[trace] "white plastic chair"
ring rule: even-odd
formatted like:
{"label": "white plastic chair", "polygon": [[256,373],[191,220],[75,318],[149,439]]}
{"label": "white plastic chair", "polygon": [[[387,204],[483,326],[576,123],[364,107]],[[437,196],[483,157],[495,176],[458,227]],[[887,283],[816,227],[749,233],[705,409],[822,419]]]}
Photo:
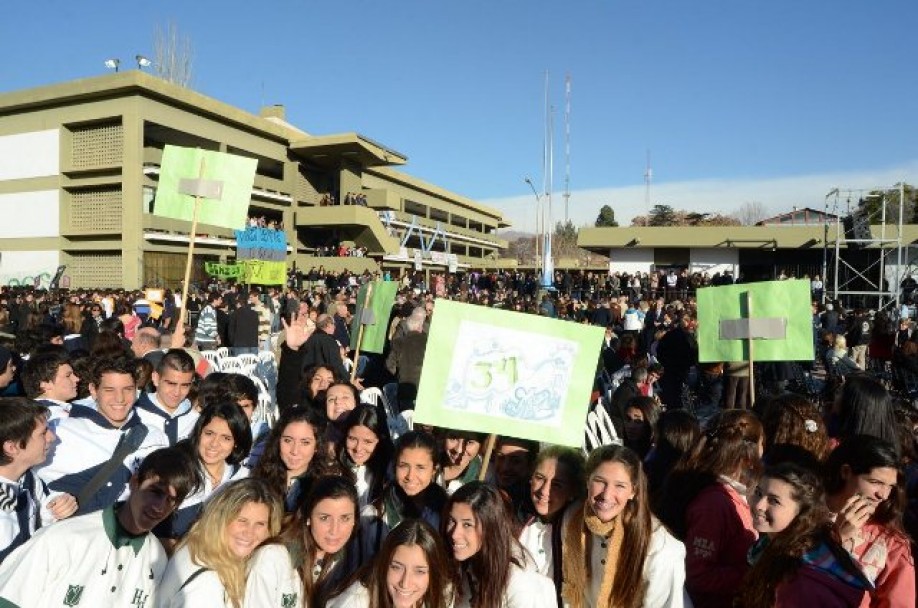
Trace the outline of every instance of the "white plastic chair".
{"label": "white plastic chair", "polygon": [[222,358],[225,358],[230,356],[229,348],[225,347],[220,347],[216,349],[217,354]]}
{"label": "white plastic chair", "polygon": [[254,416],[254,421],[263,421],[267,423],[271,428],[277,417],[272,398],[267,388],[261,379],[253,375],[248,375],[258,390],[258,401]]}
{"label": "white plastic chair", "polygon": [[392,407],[379,387],[370,387],[363,390],[360,394],[360,402],[375,405],[382,405],[387,417],[387,423],[392,441],[395,441],[400,436],[410,430],[407,420],[399,415]]}
{"label": "white plastic chair", "polygon": [[398,415],[404,421],[408,431],[414,430],[414,423],[413,418],[414,410],[408,410],[403,411]]}
{"label": "white plastic chair", "polygon": [[202,357],[208,361],[211,366],[212,371],[218,372],[222,371],[222,359],[216,351],[210,350],[205,351],[201,351]]}
{"label": "white plastic chair", "polygon": [[259,362],[259,358],[258,355],[250,353],[245,353],[237,356],[236,358],[240,361],[243,366],[248,365],[257,366]]}
{"label": "white plastic chair", "polygon": [[222,364],[221,371],[228,373],[242,373],[242,362],[236,357],[227,356],[222,359]]}
{"label": "white plastic chair", "polygon": [[257,356],[259,361],[267,365],[276,366],[276,359],[273,351],[268,350],[264,350],[259,352]]}
{"label": "white plastic chair", "polygon": [[594,406],[587,415],[585,430],[587,447],[591,450],[601,446],[610,445],[623,445],[622,439],[618,437],[617,433],[608,414],[602,406]]}

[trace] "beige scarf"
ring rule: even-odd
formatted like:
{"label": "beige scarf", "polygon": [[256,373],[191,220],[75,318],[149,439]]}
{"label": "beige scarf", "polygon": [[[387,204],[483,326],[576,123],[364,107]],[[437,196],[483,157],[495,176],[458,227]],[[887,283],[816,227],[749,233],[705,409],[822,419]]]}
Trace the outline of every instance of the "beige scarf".
{"label": "beige scarf", "polygon": [[583,608],[584,604],[583,598],[589,587],[589,581],[593,574],[590,570],[591,564],[592,543],[597,541],[594,535],[607,541],[605,565],[602,575],[597,606],[603,607],[610,606],[612,587],[617,569],[623,540],[623,528],[621,517],[616,517],[612,522],[602,523],[593,512],[588,502],[585,502],[582,509],[575,509],[566,529],[562,547],[562,569],[563,575],[562,596],[572,608]]}

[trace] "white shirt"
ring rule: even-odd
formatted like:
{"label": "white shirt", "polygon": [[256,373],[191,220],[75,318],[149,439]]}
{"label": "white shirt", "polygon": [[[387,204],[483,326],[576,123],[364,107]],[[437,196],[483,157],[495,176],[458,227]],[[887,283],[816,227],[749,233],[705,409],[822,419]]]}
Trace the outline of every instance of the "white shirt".
{"label": "white shirt", "polygon": [[85,515],[74,517],[38,531],[29,542],[15,550],[0,567],[0,598],[22,608],[39,608],[47,606],[60,606],[153,608],[158,584],[167,563],[166,555],[159,541],[150,533],[135,537],[127,536],[117,523],[113,507]]}
{"label": "white shirt", "polygon": [[303,596],[303,584],[298,572],[291,562],[289,553],[284,546],[277,544],[269,544],[261,547],[255,551],[249,564],[244,606],[255,608],[305,608],[306,600]]}
{"label": "white shirt", "polygon": [[186,545],[181,547],[171,558],[166,568],[159,588],[156,608],[232,608],[232,603],[227,596],[225,589],[216,572],[194,563],[191,557],[190,551]]}

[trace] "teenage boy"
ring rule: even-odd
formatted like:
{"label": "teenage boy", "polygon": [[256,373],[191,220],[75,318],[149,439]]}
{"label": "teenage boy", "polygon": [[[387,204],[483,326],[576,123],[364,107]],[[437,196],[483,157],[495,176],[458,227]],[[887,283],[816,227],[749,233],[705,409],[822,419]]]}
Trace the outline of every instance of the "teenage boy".
{"label": "teenage boy", "polygon": [[44,461],[55,437],[47,422],[47,408],[25,398],[0,398],[0,563],[14,550],[27,541],[37,529],[54,521],[68,517],[76,511],[77,503],[71,495],[62,494],[52,497],[47,487],[31,470]]}
{"label": "teenage boy", "polygon": [[134,409],[136,394],[135,363],[125,358],[103,359],[98,361],[93,369],[89,388],[93,401],[91,406],[73,405],[69,417],[61,420],[55,430],[58,439],[52,455],[37,472],[52,490],[69,493],[77,497],[80,515],[108,507],[126,496],[129,480],[145,456],[154,450],[169,445],[166,436],[158,429],[145,425]]}
{"label": "teenage boy", "polygon": [[23,385],[27,396],[37,401],[49,409],[49,421],[54,426],[54,422],[62,418],[68,417],[71,407],[71,401],[77,397],[79,378],[75,374],[68,355],[64,349],[60,348],[34,354],[25,364],[22,374]]}
{"label": "teenage boy", "polygon": [[151,393],[142,392],[135,405],[136,411],[143,423],[150,427],[160,430],[167,436],[169,445],[174,445],[179,441],[188,437],[199,416],[198,412],[193,408],[188,396],[194,381],[195,369],[194,359],[183,349],[171,349],[161,359],[152,375],[152,380],[157,392]]}
{"label": "teenage boy", "polygon": [[161,544],[149,531],[172,513],[177,505],[201,485],[200,475],[191,457],[179,448],[164,448],[148,455],[130,481],[130,495],[126,502],[110,506],[100,511],[77,517],[38,531],[29,542],[13,552],[0,567],[0,606],[22,608],[46,606],[121,606],[133,608],[151,608],[156,605],[156,590],[167,562],[167,557]]}

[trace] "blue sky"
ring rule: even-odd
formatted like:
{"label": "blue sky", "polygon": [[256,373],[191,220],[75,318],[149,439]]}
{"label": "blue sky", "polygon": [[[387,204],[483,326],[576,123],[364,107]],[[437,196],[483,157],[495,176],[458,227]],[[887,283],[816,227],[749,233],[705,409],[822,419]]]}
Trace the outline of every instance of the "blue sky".
{"label": "blue sky", "polygon": [[621,221],[645,211],[643,177],[647,149],[651,150],[654,178],[652,201],[694,210],[731,212],[745,202],[758,201],[776,213],[795,205],[820,206],[830,188],[874,188],[905,180],[918,183],[917,46],[914,35],[918,1],[867,2],[850,0],[713,0],[621,1],[473,0],[446,2],[411,0],[326,2],[267,0],[261,3],[162,0],[144,5],[124,2],[39,0],[31,3],[8,3],[0,29],[0,90],[8,91],[105,73],[104,59],[118,56],[128,68],[137,52],[151,56],[154,29],[171,21],[193,41],[195,90],[255,113],[262,104],[284,103],[289,121],[312,134],[357,131],[409,156],[405,172],[498,207],[520,228],[532,228],[533,197],[523,179],[528,176],[541,186],[544,119],[544,73],[549,71],[555,128],[555,218],[559,217],[564,175],[564,76],[572,77],[571,147],[571,218],[578,224],[591,223],[603,203],[611,203]]}

